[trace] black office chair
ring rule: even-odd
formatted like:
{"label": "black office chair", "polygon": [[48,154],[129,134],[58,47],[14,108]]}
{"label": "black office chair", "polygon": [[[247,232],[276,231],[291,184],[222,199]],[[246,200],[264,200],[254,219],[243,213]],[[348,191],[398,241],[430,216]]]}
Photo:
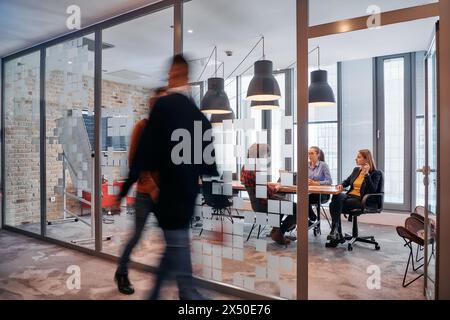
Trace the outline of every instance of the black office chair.
{"label": "black office chair", "polygon": [[[212,216],[225,216],[230,219],[233,224],[233,218],[231,209],[232,203],[231,199],[227,195],[219,194],[213,194],[212,186],[214,182],[219,183],[218,181],[204,180],[202,182],[202,187],[203,201],[202,206],[206,205],[212,208]],[[199,235],[201,235],[203,231],[203,227],[202,229]]]}
{"label": "black office chair", "polygon": [[[247,186],[245,186],[245,188],[249,196],[250,201],[252,209],[255,212],[267,212],[267,205],[262,204],[256,197],[256,192],[255,188],[251,188]],[[251,229],[248,235],[247,240],[248,241],[252,233],[256,226],[256,220],[253,224]],[[259,224],[258,229],[257,239],[259,239],[261,232],[261,224],[260,226]]]}
{"label": "black office chair", "polygon": [[[384,177],[383,172],[382,174],[378,189],[376,193],[366,194],[363,198],[361,202],[361,208],[356,209],[343,213],[348,216],[348,220],[353,222],[352,234],[345,234],[345,240],[348,241],[348,251],[353,251],[353,244],[356,242],[361,242],[375,245],[375,250],[380,250],[380,246],[373,236],[366,236],[360,237],[358,231],[358,225],[357,220],[358,216],[365,214],[377,214],[381,213],[383,209],[384,199]],[[372,199],[371,204],[373,205],[368,205],[368,199]]]}

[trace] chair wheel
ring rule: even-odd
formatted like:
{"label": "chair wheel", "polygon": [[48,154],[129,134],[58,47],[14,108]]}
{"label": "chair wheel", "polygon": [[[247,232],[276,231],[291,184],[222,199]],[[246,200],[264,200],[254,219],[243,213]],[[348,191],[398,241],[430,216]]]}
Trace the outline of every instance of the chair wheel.
{"label": "chair wheel", "polygon": [[348,251],[352,251],[353,250],[353,246],[350,244],[348,244]]}
{"label": "chair wheel", "polygon": [[375,251],[376,249],[377,251],[381,249],[379,245],[376,245],[375,247]]}

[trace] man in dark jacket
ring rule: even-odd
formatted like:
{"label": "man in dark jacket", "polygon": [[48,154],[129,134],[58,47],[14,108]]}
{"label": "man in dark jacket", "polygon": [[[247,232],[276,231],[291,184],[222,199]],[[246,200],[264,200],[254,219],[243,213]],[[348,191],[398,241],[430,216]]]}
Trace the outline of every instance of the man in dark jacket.
{"label": "man in dark jacket", "polygon": [[159,198],[153,200],[156,204],[155,215],[163,231],[166,243],[166,248],[159,267],[156,283],[151,295],[151,299],[157,299],[159,294],[162,283],[169,274],[174,274],[178,284],[180,299],[204,299],[193,286],[190,244],[190,222],[193,216],[196,198],[199,191],[199,176],[204,175],[218,176],[211,138],[211,124],[194,103],[190,96],[188,84],[188,75],[189,67],[182,55],[175,55],[169,72],[168,95],[159,99],[154,107],[148,124],[140,140],[134,162],[130,169],[129,177],[125,183],[120,194],[120,199],[125,197],[133,183],[138,179],[141,172],[150,171],[154,180],[159,187]]}

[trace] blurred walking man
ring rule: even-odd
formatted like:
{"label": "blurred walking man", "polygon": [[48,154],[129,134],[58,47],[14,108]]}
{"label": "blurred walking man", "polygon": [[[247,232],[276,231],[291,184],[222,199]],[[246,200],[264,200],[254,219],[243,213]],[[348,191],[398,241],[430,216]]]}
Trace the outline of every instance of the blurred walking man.
{"label": "blurred walking man", "polygon": [[159,99],[156,103],[148,124],[144,132],[137,150],[135,160],[131,166],[129,176],[121,192],[120,197],[125,197],[130,187],[137,179],[142,171],[150,171],[154,180],[159,188],[159,197],[156,202],[155,215],[163,231],[166,244],[166,248],[159,266],[156,282],[151,294],[151,299],[158,299],[163,281],[170,275],[174,275],[178,285],[180,299],[187,300],[195,300],[204,299],[194,287],[193,283],[190,244],[190,222],[193,216],[196,198],[199,191],[199,176],[204,175],[218,176],[211,138],[211,124],[194,103],[191,97],[188,82],[189,65],[182,55],[177,55],[173,58],[169,73],[168,95]]}

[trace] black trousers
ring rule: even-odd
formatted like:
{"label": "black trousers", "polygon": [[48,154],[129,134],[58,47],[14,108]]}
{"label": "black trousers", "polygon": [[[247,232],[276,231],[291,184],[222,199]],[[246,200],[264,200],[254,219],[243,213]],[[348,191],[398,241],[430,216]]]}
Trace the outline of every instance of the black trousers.
{"label": "black trousers", "polygon": [[337,227],[339,232],[342,233],[341,226],[341,214],[350,210],[360,208],[361,206],[361,202],[359,198],[342,193],[341,194],[333,196],[330,206],[330,212],[332,220],[333,225]]}
{"label": "black trousers", "polygon": [[149,215],[153,209],[153,203],[150,195],[142,193],[137,192],[136,196],[135,205],[135,227],[134,232],[126,245],[122,254],[119,260],[118,272],[122,274],[128,274],[128,265],[133,248],[137,245],[145,227]]}

